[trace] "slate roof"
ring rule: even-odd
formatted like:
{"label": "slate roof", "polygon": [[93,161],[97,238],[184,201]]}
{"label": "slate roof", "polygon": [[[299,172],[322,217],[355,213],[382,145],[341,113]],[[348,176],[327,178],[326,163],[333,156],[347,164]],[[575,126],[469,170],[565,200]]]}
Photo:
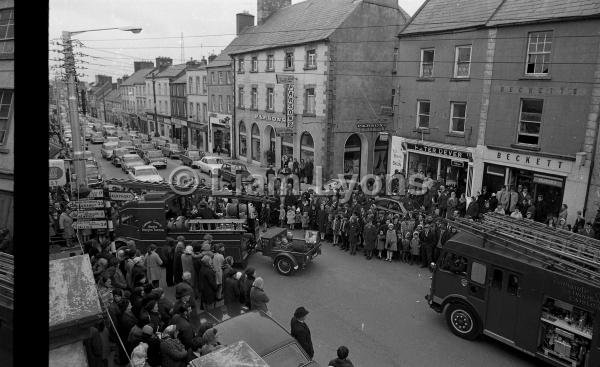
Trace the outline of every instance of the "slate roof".
{"label": "slate roof", "polygon": [[486,25],[490,26],[537,21],[571,17],[582,17],[587,16],[600,15],[600,1],[596,0],[529,0],[525,1],[521,0],[506,0],[500,8],[489,21]]}
{"label": "slate roof", "polygon": [[114,89],[104,97],[105,99],[106,100],[116,102],[120,102],[121,100],[119,91],[116,89]]}
{"label": "slate roof", "polygon": [[474,27],[481,26],[485,26],[485,24],[502,2],[502,0],[427,0],[413,16],[411,20],[400,33],[400,36],[410,34],[417,33],[441,31]]}
{"label": "slate roof", "polygon": [[187,74],[185,73],[178,78],[171,82],[173,84],[183,84],[187,83]]}
{"label": "slate roof", "polygon": [[183,71],[184,71],[187,65],[183,63],[184,64],[172,65],[168,67],[164,70],[156,75],[156,78],[172,78],[177,77],[177,75]]}
{"label": "slate roof", "polygon": [[155,68],[145,68],[139,70],[133,74],[128,78],[120,85],[125,86],[132,86],[136,84],[144,84],[144,82],[145,76],[149,74]]}
{"label": "slate roof", "polygon": [[251,27],[234,39],[228,47],[232,47],[233,49],[223,51],[222,54],[236,54],[266,49],[318,41],[328,38],[348,17],[362,2],[354,0],[307,0],[281,9],[271,16],[260,26]]}
{"label": "slate roof", "polygon": [[562,18],[600,15],[600,2],[595,0],[454,0],[427,0],[400,33],[400,36],[418,33],[427,33],[476,27],[504,25],[518,23],[529,23]]}

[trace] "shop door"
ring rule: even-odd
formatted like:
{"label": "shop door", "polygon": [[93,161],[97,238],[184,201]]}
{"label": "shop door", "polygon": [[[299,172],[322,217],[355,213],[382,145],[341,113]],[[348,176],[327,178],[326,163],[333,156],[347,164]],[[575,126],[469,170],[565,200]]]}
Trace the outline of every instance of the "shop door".
{"label": "shop door", "polygon": [[492,266],[490,274],[488,303],[484,328],[496,334],[512,341],[514,340],[515,336],[517,322],[518,306],[521,291],[520,287],[521,275],[505,269]]}

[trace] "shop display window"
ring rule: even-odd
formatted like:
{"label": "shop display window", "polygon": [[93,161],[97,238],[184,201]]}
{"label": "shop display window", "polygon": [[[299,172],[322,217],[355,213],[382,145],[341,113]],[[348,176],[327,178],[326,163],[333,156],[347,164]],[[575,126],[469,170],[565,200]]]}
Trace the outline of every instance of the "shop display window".
{"label": "shop display window", "polygon": [[592,340],[594,319],[593,314],[590,312],[554,298],[546,296],[542,308],[539,346],[538,350],[547,357],[564,365],[573,367],[586,366],[586,361]]}

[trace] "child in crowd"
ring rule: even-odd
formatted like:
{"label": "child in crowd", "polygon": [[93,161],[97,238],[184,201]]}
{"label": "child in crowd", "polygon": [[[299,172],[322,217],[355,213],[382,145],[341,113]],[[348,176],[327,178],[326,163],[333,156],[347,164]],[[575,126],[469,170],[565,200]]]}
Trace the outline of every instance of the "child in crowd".
{"label": "child in crowd", "polygon": [[407,232],[402,240],[402,262],[407,263],[411,262],[410,261],[410,250],[411,240],[413,236],[411,232]]}
{"label": "child in crowd", "polygon": [[279,208],[279,215],[280,227],[285,228],[286,220],[286,211],[284,205],[285,204],[281,204]]}
{"label": "child in crowd", "polygon": [[292,230],[294,229],[295,221],[295,211],[293,208],[293,206],[289,206],[288,208],[287,215],[287,223],[290,230]]}
{"label": "child in crowd", "polygon": [[333,239],[333,224],[334,216],[332,213],[328,213],[328,218],[326,226],[326,238],[328,241]]}
{"label": "child in crowd", "polygon": [[394,252],[397,251],[397,236],[395,228],[394,230],[394,225],[390,223],[388,226],[388,230],[386,234],[385,245],[387,255],[385,260],[390,262],[392,261],[392,257]]}
{"label": "child in crowd", "polygon": [[302,229],[304,230],[308,230],[309,228],[309,221],[310,219],[307,211],[304,211],[304,212],[301,219]]}
{"label": "child in crowd", "polygon": [[410,245],[410,250],[411,254],[410,265],[412,265],[416,262],[418,265],[420,262],[420,246],[419,233],[420,232],[416,231],[413,234],[412,239]]}
{"label": "child in crowd", "polygon": [[332,229],[333,233],[333,246],[335,246],[339,244],[340,231],[341,223],[340,214],[336,215],[333,221]]}
{"label": "child in crowd", "polygon": [[301,229],[302,227],[302,216],[300,212],[300,208],[298,207],[299,208],[295,208],[295,228],[297,229]]}

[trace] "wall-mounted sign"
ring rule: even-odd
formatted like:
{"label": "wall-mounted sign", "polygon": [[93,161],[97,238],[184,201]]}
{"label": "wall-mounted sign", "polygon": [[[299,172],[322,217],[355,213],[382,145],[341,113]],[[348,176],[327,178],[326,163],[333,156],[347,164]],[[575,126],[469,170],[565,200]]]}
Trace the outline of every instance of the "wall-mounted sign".
{"label": "wall-mounted sign", "polygon": [[362,129],[384,129],[386,128],[386,124],[382,123],[357,123],[356,127]]}
{"label": "wall-mounted sign", "polygon": [[66,185],[66,178],[64,160],[49,160],[49,186],[53,187],[56,186],[62,186]]}
{"label": "wall-mounted sign", "polygon": [[76,229],[105,229],[109,226],[108,225],[106,220],[88,221],[82,221],[78,220],[78,221],[73,223],[73,227]]}
{"label": "wall-mounted sign", "polygon": [[284,74],[276,74],[276,79],[278,84],[293,84],[294,82],[294,75]]}
{"label": "wall-mounted sign", "polygon": [[269,121],[285,123],[286,122],[286,118],[284,117],[279,117],[271,115],[255,114],[255,119],[257,119]]}
{"label": "wall-mounted sign", "polygon": [[404,139],[398,136],[391,136],[391,152],[389,160],[389,168],[388,173],[393,174],[397,171],[402,172],[404,168],[404,163],[405,151],[403,145]]}
{"label": "wall-mounted sign", "polygon": [[582,96],[586,94],[586,90],[582,88],[556,87],[533,87],[511,86],[498,86],[494,89],[497,93],[514,94],[539,95],[548,95],[571,96]]}
{"label": "wall-mounted sign", "polygon": [[68,206],[72,208],[85,209],[103,208],[104,206],[104,201],[102,200],[82,200],[78,201],[72,201],[68,203]]}
{"label": "wall-mounted sign", "polygon": [[159,222],[155,221],[150,221],[146,222],[142,225],[141,230],[143,232],[161,232],[163,231],[163,227]]}
{"label": "wall-mounted sign", "polygon": [[448,149],[444,147],[430,146],[422,144],[406,143],[408,150],[419,151],[452,158],[452,157],[472,160],[472,153],[467,151],[463,151],[452,149]]}
{"label": "wall-mounted sign", "polygon": [[452,160],[451,162],[451,166],[458,167],[464,167],[464,162],[462,161],[458,161]]}
{"label": "wall-mounted sign", "polygon": [[75,213],[75,217],[80,220],[83,219],[104,219],[105,217],[105,211],[103,210],[85,210],[87,211],[82,211],[72,212]]}
{"label": "wall-mounted sign", "polygon": [[109,192],[109,196],[111,200],[120,201],[125,201],[134,200],[135,196],[131,193],[127,192]]}
{"label": "wall-mounted sign", "polygon": [[295,95],[294,86],[293,82],[289,84],[287,84],[287,100],[286,104],[287,108],[286,123],[286,127],[291,128],[295,127],[294,126],[294,103]]}
{"label": "wall-mounted sign", "polygon": [[544,157],[523,153],[499,151],[491,149],[487,149],[484,156],[485,160],[501,164],[506,164],[523,168],[548,170],[565,174],[569,174],[573,168],[573,161]]}

